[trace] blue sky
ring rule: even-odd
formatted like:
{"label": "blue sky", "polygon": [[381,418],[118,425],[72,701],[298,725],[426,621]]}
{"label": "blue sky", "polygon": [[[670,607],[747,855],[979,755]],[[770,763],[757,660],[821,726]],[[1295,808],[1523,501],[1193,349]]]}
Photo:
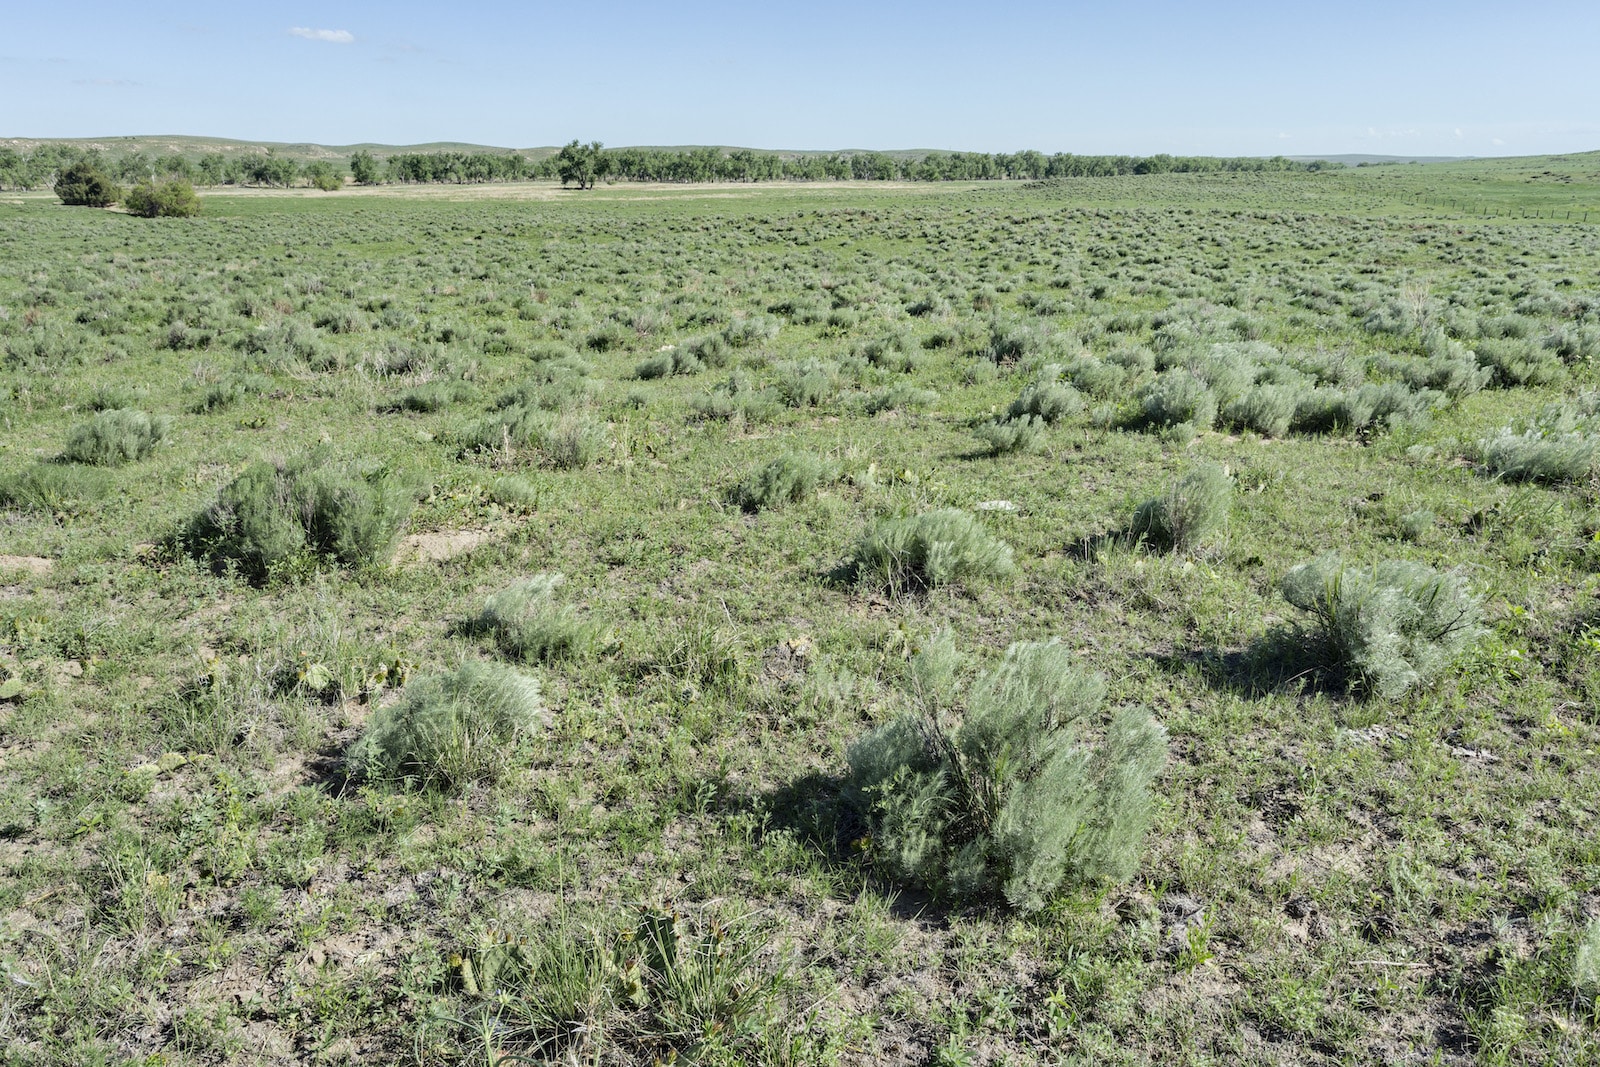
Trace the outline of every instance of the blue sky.
{"label": "blue sky", "polygon": [[596,138],[610,145],[721,143],[767,148],[933,148],[1134,153],[1507,155],[1600,149],[1600,3],[1294,3],[805,3],[430,3],[244,5],[89,1],[70,5],[15,5],[6,15],[0,50],[0,137],[82,137],[169,133],[320,143],[464,141],[521,148]]}

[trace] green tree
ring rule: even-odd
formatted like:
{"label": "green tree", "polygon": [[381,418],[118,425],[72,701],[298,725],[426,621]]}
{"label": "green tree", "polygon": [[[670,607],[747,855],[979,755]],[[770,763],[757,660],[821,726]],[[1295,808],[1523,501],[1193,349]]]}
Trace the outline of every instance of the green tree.
{"label": "green tree", "polygon": [[353,180],[358,184],[365,185],[377,184],[382,179],[379,165],[371,153],[365,150],[360,150],[353,155],[350,162],[350,169]]}
{"label": "green tree", "polygon": [[584,145],[575,139],[560,150],[557,157],[557,169],[563,186],[576,183],[579,189],[592,189],[597,181],[610,173],[612,159],[602,151],[604,145],[597,141]]}
{"label": "green tree", "polygon": [[78,206],[107,207],[117,202],[121,197],[121,191],[110,177],[98,168],[94,163],[85,160],[73,164],[62,172],[54,187],[54,191],[64,204]]}
{"label": "green tree", "polygon": [[344,179],[328,162],[319,160],[306,164],[302,172],[311,185],[320,191],[335,191],[342,188]]}
{"label": "green tree", "polygon": [[228,160],[226,156],[218,152],[212,152],[201,155],[198,165],[198,175],[202,184],[211,185],[218,185],[223,183],[227,172]]}

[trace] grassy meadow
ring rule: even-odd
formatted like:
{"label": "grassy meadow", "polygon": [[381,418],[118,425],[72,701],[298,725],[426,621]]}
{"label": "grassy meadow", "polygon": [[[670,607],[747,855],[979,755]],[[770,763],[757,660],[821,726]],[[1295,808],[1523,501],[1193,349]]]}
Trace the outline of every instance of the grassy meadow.
{"label": "grassy meadow", "polygon": [[[404,1063],[1001,1064],[1583,1063],[1600,1061],[1600,876],[1596,772],[1600,725],[1600,156],[1285,174],[1176,175],[971,185],[726,186],[207,196],[200,218],[143,220],[21,193],[0,198],[0,1047],[14,1064]],[[959,721],[974,721],[1028,655],[1056,670],[1080,704],[1031,722],[1108,762],[1124,729],[1160,749],[1093,832],[1111,849],[1023,891],[989,867],[974,875],[953,845],[1069,824],[1059,810],[960,828],[946,806],[885,815],[900,777],[864,778],[868,743],[913,720],[961,768]]]}

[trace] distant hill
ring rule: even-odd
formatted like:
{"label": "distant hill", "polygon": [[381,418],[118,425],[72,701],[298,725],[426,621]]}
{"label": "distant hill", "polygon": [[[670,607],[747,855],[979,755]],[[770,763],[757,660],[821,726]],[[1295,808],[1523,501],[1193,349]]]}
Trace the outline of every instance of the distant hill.
{"label": "distant hill", "polygon": [[1295,155],[1286,157],[1297,162],[1311,162],[1319,160],[1343,164],[1347,166],[1386,164],[1462,162],[1482,158],[1470,156],[1418,156],[1361,154],[1320,155]]}

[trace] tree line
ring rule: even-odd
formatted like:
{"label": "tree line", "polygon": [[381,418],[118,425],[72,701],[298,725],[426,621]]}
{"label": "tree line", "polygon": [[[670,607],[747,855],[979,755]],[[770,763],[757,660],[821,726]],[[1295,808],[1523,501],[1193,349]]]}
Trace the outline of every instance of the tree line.
{"label": "tree line", "polygon": [[303,184],[329,190],[341,187],[347,176],[358,184],[411,183],[471,184],[531,180],[556,180],[589,188],[597,180],[674,183],[790,181],[918,181],[1023,180],[1151,174],[1308,171],[1338,166],[1324,161],[1298,162],[1288,158],[1048,154],[1028,149],[1014,153],[930,152],[917,158],[871,151],[787,154],[707,147],[677,150],[638,148],[605,149],[599,142],[572,142],[552,156],[536,160],[515,152],[406,152],[381,159],[366,151],[357,152],[346,167],[322,160],[303,163],[268,152],[231,156],[212,151],[194,159],[178,154],[127,153],[113,158],[95,150],[49,143],[25,152],[0,145],[0,189],[26,190],[50,187],[73,163],[88,162],[112,179],[126,183],[180,181],[201,185],[243,185],[285,188]]}

